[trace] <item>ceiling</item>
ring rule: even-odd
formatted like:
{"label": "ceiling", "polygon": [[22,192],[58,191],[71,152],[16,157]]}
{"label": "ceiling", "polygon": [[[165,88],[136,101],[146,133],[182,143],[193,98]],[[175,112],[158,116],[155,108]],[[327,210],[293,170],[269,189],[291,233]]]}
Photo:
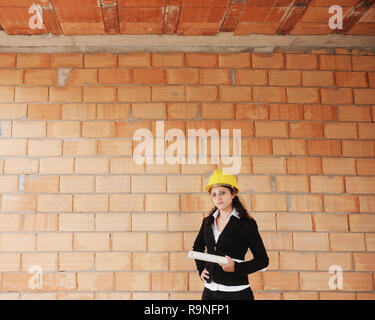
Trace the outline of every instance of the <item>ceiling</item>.
{"label": "ceiling", "polygon": [[[208,35],[214,35],[225,32],[231,32],[235,35],[250,35],[254,34],[277,35],[324,35],[336,33],[342,34],[368,36],[375,35],[375,0],[0,0],[0,29],[11,35],[51,34],[58,35],[97,35],[130,34],[135,35],[158,34],[175,34],[183,36]],[[34,13],[29,13],[29,7],[35,4],[40,5],[43,11],[43,22],[42,29],[31,29],[28,22]],[[328,8],[333,5],[338,5],[342,8],[343,16],[343,29],[331,29],[328,23],[330,19],[337,11],[330,13]]]}

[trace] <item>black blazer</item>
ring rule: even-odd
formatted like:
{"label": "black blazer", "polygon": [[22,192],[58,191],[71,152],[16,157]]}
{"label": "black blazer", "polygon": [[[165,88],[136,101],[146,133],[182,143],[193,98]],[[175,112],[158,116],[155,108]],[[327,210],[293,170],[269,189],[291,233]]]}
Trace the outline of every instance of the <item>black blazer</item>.
{"label": "black blazer", "polygon": [[253,255],[252,260],[239,263],[235,262],[235,272],[225,272],[219,264],[199,260],[195,260],[198,271],[200,276],[205,267],[209,273],[209,278],[206,282],[211,282],[212,280],[216,283],[231,286],[249,284],[247,275],[267,267],[269,263],[269,259],[259,233],[256,221],[252,218],[248,219],[244,218],[239,219],[233,215],[221,233],[216,244],[215,243],[214,235],[212,229],[212,224],[215,218],[211,215],[204,218],[199,232],[193,246],[194,251],[204,252],[207,247],[207,253],[223,256],[227,255],[233,258],[243,260],[249,247]]}

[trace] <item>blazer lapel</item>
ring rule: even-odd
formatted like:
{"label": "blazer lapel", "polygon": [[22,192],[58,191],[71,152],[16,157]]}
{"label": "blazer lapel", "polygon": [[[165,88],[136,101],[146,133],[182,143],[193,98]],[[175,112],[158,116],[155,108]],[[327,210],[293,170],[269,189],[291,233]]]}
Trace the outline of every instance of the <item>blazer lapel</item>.
{"label": "blazer lapel", "polygon": [[240,219],[236,218],[238,217],[231,216],[231,217],[226,225],[219,236],[217,243],[217,245],[219,244],[221,240],[229,235],[237,229],[240,225]]}
{"label": "blazer lapel", "polygon": [[215,246],[215,240],[212,228],[212,224],[214,223],[214,217],[211,215],[209,218],[206,228],[207,239],[209,240],[209,244],[213,247]]}

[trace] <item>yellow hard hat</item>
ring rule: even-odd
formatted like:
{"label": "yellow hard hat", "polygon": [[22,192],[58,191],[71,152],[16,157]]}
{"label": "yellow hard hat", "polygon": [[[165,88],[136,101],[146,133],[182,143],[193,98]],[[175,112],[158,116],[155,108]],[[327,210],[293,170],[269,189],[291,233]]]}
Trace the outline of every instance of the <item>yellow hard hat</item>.
{"label": "yellow hard hat", "polygon": [[208,193],[212,187],[216,185],[228,185],[234,188],[239,192],[239,189],[236,178],[232,175],[228,174],[224,174],[222,170],[220,169],[216,169],[212,174],[209,179],[208,183],[204,188]]}

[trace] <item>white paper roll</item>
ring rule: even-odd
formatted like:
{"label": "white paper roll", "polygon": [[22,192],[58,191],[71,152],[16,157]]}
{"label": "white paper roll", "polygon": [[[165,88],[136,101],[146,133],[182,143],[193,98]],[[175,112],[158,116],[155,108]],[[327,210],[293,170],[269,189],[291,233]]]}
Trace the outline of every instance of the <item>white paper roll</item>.
{"label": "white paper roll", "polygon": [[[221,256],[210,254],[194,251],[189,251],[188,254],[188,258],[210,262],[221,264],[227,264],[228,262],[227,258]],[[232,258],[232,260],[240,263],[244,261],[243,260],[235,259]]]}

